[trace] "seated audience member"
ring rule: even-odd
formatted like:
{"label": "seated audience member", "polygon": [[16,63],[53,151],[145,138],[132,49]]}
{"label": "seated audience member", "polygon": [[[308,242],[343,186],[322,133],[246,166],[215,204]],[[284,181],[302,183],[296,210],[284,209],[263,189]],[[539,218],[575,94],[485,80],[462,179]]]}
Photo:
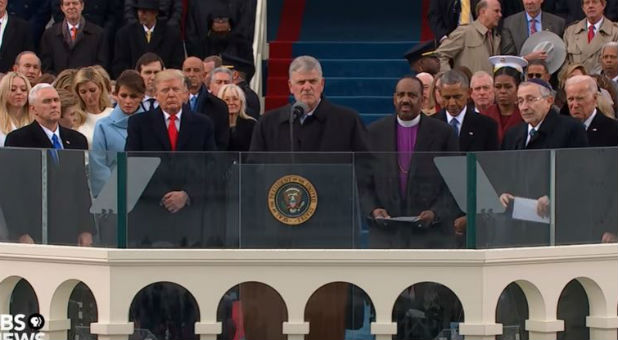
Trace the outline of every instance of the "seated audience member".
{"label": "seated audience member", "polygon": [[584,64],[570,64],[572,65],[567,65],[562,68],[558,75],[558,80],[559,88],[557,91],[555,101],[555,106],[561,109],[559,114],[569,115],[568,110],[568,105],[566,105],[566,101],[564,89],[565,84],[567,79],[573,76],[578,75],[588,75],[588,73],[583,65]]}
{"label": "seated audience member", "polygon": [[57,90],[63,89],[68,91],[72,91],[73,82],[75,75],[78,71],[78,69],[66,69],[59,73],[56,78],[52,84]]}
{"label": "seated audience member", "polygon": [[426,115],[432,115],[436,113],[436,107],[435,103],[430,95],[430,91],[432,83],[433,83],[434,79],[432,75],[426,72],[421,72],[415,76],[420,80],[423,85],[423,95],[422,112]]}
{"label": "seated audience member", "polygon": [[484,71],[478,71],[472,76],[470,84],[471,90],[470,96],[474,104],[474,111],[478,113],[484,113],[488,108],[494,104],[495,96],[493,79],[491,75]]}
{"label": "seated audience member", "polygon": [[79,70],[76,74],[74,79],[72,88],[79,98],[80,109],[84,112],[84,120],[77,130],[86,136],[89,145],[91,145],[96,122],[100,119],[107,116],[111,113],[112,109],[107,88],[104,77],[93,67],[87,67]]}
{"label": "seated audience member", "polygon": [[129,23],[118,30],[115,41],[115,46],[114,61],[112,69],[115,76],[118,76],[124,70],[133,68],[133,67],[141,56],[148,52],[157,54],[169,68],[180,68],[184,57],[184,50],[179,26],[172,27],[163,23],[159,23],[159,1],[155,0],[134,0],[133,5],[137,12],[138,22]]}
{"label": "seated audience member", "polygon": [[[80,152],[58,152],[64,149],[86,150],[88,145],[85,137],[76,131],[62,127],[58,123],[60,116],[60,99],[56,90],[50,84],[38,84],[29,91],[30,114],[34,117],[34,122],[7,134],[5,145],[13,147],[40,148],[54,149],[48,153],[48,172],[47,176],[48,190],[48,240],[50,244],[76,244],[89,247],[92,243],[92,234],[94,230],[94,225],[92,217],[89,212],[90,204],[90,196],[84,166],[84,154]],[[19,238],[21,243],[41,243],[41,229],[31,225],[31,230],[24,232]]]}
{"label": "seated audience member", "polygon": [[442,99],[442,103],[443,109],[435,115],[433,117],[449,124],[458,137],[459,145],[459,149],[466,152],[471,151],[485,151],[498,149],[498,139],[497,124],[491,118],[481,115],[476,114],[472,108],[467,105],[469,96],[469,84],[465,75],[455,70],[450,70],[443,74],[440,78],[439,92]]}
{"label": "seated audience member", "polygon": [[[161,23],[177,29],[180,29],[182,17],[182,12],[183,8],[182,4],[182,0],[158,0],[158,14],[159,12],[158,21]],[[139,22],[139,15],[136,10],[136,5],[141,1],[137,0],[124,0],[124,18],[127,23],[135,23]]]}
{"label": "seated audience member", "polygon": [[489,107],[483,114],[493,119],[498,125],[498,143],[502,142],[505,132],[512,127],[522,122],[522,118],[517,106],[517,93],[518,87],[521,82],[523,70],[522,68],[526,63],[524,59],[519,57],[508,57],[506,63],[501,63],[494,59],[496,63],[496,70],[494,74],[495,104]]}
{"label": "seated audience member", "polygon": [[528,80],[532,79],[537,78],[541,79],[549,83],[551,79],[551,74],[550,74],[545,61],[538,59],[534,59],[529,61],[526,71],[526,79]]}
{"label": "seated audience member", "polygon": [[163,61],[160,57],[153,53],[148,52],[141,56],[137,61],[135,69],[140,75],[144,81],[146,90],[144,98],[142,101],[142,109],[145,111],[154,111],[159,105],[155,97],[155,92],[154,81],[157,73],[165,69],[165,65]]}
{"label": "seated audience member", "polygon": [[599,89],[599,94],[597,98],[597,106],[601,112],[606,116],[614,120],[618,111],[618,101],[617,94],[616,90],[612,84],[612,81],[601,75],[597,74],[590,76],[595,79],[595,80]]}
{"label": "seated audience member", "polygon": [[29,115],[28,98],[28,94],[31,88],[28,80],[24,75],[13,72],[9,72],[0,81],[0,146],[4,146],[6,136],[12,131],[30,124],[32,120]]}
{"label": "seated audience member", "polygon": [[255,68],[253,59],[247,60],[232,55],[222,54],[222,61],[225,67],[229,68],[232,72],[232,79],[233,83],[239,86],[243,91],[247,102],[246,108],[247,114],[258,120],[261,115],[261,107],[258,95],[250,88],[249,83],[255,72]]}
{"label": "seated audience member", "polygon": [[229,84],[232,84],[233,75],[231,71],[227,68],[223,67],[215,68],[211,73],[210,78],[208,82],[209,83],[208,88],[211,94],[215,95],[218,94],[222,86]]}
{"label": "seated audience member", "polygon": [[7,1],[0,1],[0,20],[2,23],[2,42],[0,46],[0,72],[6,72],[10,71],[17,56],[24,51],[29,51],[35,49],[31,39],[32,38],[31,25],[27,22],[17,16],[11,15],[7,12]]}
{"label": "seated audience member", "polygon": [[29,80],[31,84],[37,80],[41,75],[41,61],[34,52],[28,51],[24,51],[17,55],[15,62],[13,66],[13,71],[22,74]]}
{"label": "seated audience member", "polygon": [[[229,11],[223,7],[213,10],[205,21],[203,18],[195,18],[200,14],[190,8],[187,20],[186,31],[186,46],[188,55],[195,56],[202,58],[212,55],[218,55],[227,54],[236,56],[245,59],[252,59],[253,55],[252,42],[244,38],[234,30],[234,23]],[[207,25],[202,24],[206,21]],[[196,6],[191,4],[190,6]]]}
{"label": "seated audience member", "polygon": [[207,87],[208,85],[207,80],[210,79],[210,74],[214,69],[222,66],[223,62],[221,57],[217,55],[213,55],[207,57],[203,59],[204,69],[205,74],[204,79],[204,83]]}
{"label": "seated audience member", "polygon": [[604,16],[604,10],[607,4],[607,0],[583,0],[582,8],[586,17],[578,22],[567,27],[563,38],[566,45],[567,54],[566,63],[570,64],[577,63],[582,63],[589,73],[597,74],[602,70],[600,60],[601,48],[605,43],[618,40],[618,25]]}
{"label": "seated audience member", "polygon": [[108,42],[102,28],[92,23],[85,20],[82,15],[84,4],[84,0],[61,0],[61,9],[65,17],[63,21],[56,23],[45,31],[41,39],[40,48],[40,55],[44,72],[48,72],[56,74],[67,68],[77,68],[95,65],[103,65],[104,67],[108,65]]}
{"label": "seated audience member", "polygon": [[90,160],[90,164],[92,176],[91,180],[93,195],[96,197],[109,178],[116,163],[116,154],[113,152],[120,152],[124,151],[126,141],[128,120],[131,115],[141,112],[141,102],[145,92],[145,86],[142,77],[135,70],[126,70],[120,75],[116,81],[116,91],[114,94],[117,99],[118,104],[107,117],[104,117],[97,121],[95,127]]}
{"label": "seated audience member", "polygon": [[597,107],[597,96],[599,95],[595,79],[589,76],[575,76],[568,79],[565,87],[567,102],[571,116],[581,122],[585,126],[587,134],[589,145],[595,147],[606,147],[618,145],[618,125],[616,121],[603,115]]}
{"label": "seated audience member", "polygon": [[228,146],[228,151],[248,151],[250,146],[252,133],[256,123],[256,119],[248,115],[245,111],[246,105],[246,101],[244,93],[241,88],[233,84],[229,84],[222,87],[218,95],[227,105],[229,113],[229,118],[230,140]]}
{"label": "seated audience member", "polygon": [[189,89],[189,105],[190,111],[203,114],[209,117],[215,128],[215,139],[218,150],[223,151],[227,149],[229,138],[229,120],[227,107],[224,102],[217,97],[215,92],[209,93],[203,83],[204,79],[204,72],[202,60],[196,57],[188,57],[183,64],[183,72],[189,81],[188,87]]}
{"label": "seated audience member", "polygon": [[75,129],[80,125],[81,119],[80,109],[78,99],[76,95],[72,92],[67,90],[61,89],[57,89],[60,98],[61,104],[61,117],[59,121],[59,124],[64,127],[70,129]]}

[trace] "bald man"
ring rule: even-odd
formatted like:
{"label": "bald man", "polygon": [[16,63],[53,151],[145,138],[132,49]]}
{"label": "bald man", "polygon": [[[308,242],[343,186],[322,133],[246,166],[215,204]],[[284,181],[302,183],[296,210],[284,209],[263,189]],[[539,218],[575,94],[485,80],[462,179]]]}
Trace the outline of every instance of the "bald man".
{"label": "bald man", "polygon": [[229,115],[226,103],[221,100],[207,90],[204,84],[204,79],[206,75],[203,61],[196,57],[188,57],[183,61],[182,70],[185,76],[190,82],[188,104],[191,111],[204,114],[210,118],[215,128],[215,142],[219,151],[226,151],[229,141]]}

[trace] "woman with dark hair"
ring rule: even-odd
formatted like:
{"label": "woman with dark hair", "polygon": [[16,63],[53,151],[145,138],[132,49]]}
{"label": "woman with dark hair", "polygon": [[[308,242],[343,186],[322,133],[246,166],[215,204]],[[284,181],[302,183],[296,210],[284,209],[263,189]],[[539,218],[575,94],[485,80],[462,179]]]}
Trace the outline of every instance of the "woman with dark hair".
{"label": "woman with dark hair", "polygon": [[494,70],[494,76],[495,104],[491,105],[483,114],[495,120],[498,125],[498,135],[499,143],[501,143],[506,132],[509,128],[518,124],[523,121],[517,105],[517,91],[522,79],[522,73],[514,67],[504,66]]}

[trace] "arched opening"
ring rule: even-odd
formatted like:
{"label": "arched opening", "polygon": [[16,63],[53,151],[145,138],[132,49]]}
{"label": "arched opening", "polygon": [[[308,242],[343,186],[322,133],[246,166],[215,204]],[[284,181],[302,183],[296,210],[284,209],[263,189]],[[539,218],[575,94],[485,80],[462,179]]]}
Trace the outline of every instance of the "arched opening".
{"label": "arched opening", "polygon": [[375,319],[375,309],[371,300],[364,290],[352,284],[345,282],[334,282],[322,286],[313,293],[306,304],[304,312],[305,320],[310,323],[310,332],[304,339],[309,340],[356,339],[374,339],[370,332],[370,325]]}
{"label": "arched opening", "polygon": [[198,304],[192,294],[185,288],[175,283],[169,282],[155,282],[141,289],[132,300],[129,312],[129,321],[134,322],[134,332],[130,339],[158,339],[181,340],[198,340],[199,336],[195,334],[195,324],[200,318]]}
{"label": "arched opening", "polygon": [[528,331],[525,330],[525,322],[529,317],[528,301],[524,292],[518,283],[512,282],[503,290],[498,300],[496,308],[496,323],[501,323],[503,327],[502,335],[497,335],[496,340],[518,339],[523,340],[527,340],[529,337]]}
{"label": "arched opening", "polygon": [[88,286],[82,282],[80,282],[73,288],[68,301],[67,318],[71,320],[71,327],[68,331],[68,339],[86,339],[93,340],[98,339],[98,335],[90,333],[90,324],[98,321],[98,312],[96,300],[92,292]]}
{"label": "arched opening", "polygon": [[[19,279],[12,291],[9,304],[9,314],[13,315],[22,314],[28,316],[39,312],[39,305],[37,296],[33,288],[27,280],[23,279]],[[37,333],[28,327],[23,332],[28,334]]]}
{"label": "arched opening", "polygon": [[283,322],[288,320],[288,311],[283,299],[277,291],[268,285],[258,282],[244,282],[229,289],[220,300],[217,310],[217,320],[222,323],[222,333],[218,335],[217,340],[260,340],[264,339],[275,340],[285,340],[288,336],[283,334],[282,327]]}
{"label": "arched opening", "polygon": [[564,331],[557,333],[557,340],[586,340],[590,339],[590,335],[589,328],[586,327],[586,318],[590,313],[590,306],[587,294],[583,286],[577,279],[573,279],[563,289],[559,298],[557,308],[557,320],[564,320]]}
{"label": "arched opening", "polygon": [[393,308],[392,315],[393,321],[397,323],[397,334],[392,337],[397,340],[410,339],[457,339],[459,323],[464,321],[464,313],[462,304],[454,292],[444,285],[433,282],[420,282],[406,288],[398,297]]}

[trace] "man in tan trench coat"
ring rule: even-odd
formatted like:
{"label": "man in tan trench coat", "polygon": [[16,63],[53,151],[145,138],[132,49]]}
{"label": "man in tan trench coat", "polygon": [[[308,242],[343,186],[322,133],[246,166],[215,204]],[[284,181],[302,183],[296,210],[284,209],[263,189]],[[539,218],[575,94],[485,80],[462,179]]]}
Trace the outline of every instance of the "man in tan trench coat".
{"label": "man in tan trench coat", "polygon": [[582,8],[586,16],[584,19],[567,27],[564,34],[564,39],[567,51],[567,63],[571,64],[576,63],[582,63],[590,74],[599,74],[601,70],[599,58],[603,45],[608,42],[618,40],[618,25],[607,18],[603,15],[606,4],[606,0],[582,0]]}
{"label": "man in tan trench coat", "polygon": [[490,56],[499,54],[500,48],[500,37],[496,29],[501,17],[501,6],[499,0],[480,0],[476,7],[477,19],[469,25],[461,25],[450,34],[442,43],[436,51],[441,63],[441,71],[446,71],[451,69],[450,62],[452,59],[454,67],[465,66],[469,68],[473,73],[481,70],[492,74],[492,65],[488,60]]}

